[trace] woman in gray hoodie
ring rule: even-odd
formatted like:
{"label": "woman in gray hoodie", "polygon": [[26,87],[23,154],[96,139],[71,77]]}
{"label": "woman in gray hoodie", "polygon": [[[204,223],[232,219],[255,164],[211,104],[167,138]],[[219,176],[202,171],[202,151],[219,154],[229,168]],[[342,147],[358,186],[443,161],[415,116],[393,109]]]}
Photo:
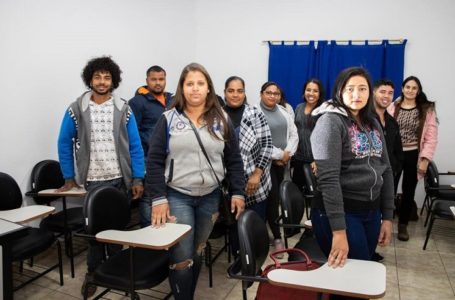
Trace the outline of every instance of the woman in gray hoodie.
{"label": "woman in gray hoodie", "polygon": [[370,260],[378,244],[383,247],[390,243],[392,231],[393,205],[393,178],[382,131],[374,116],[374,111],[371,82],[367,71],[362,68],[354,67],[343,70],[338,76],[335,83],[333,98],[314,110],[313,115],[319,116],[311,137],[311,144],[315,161],[317,166],[318,186],[323,198],[313,200],[312,221],[315,235],[321,248],[328,258],[328,264],[334,268],[344,266],[347,258]]}

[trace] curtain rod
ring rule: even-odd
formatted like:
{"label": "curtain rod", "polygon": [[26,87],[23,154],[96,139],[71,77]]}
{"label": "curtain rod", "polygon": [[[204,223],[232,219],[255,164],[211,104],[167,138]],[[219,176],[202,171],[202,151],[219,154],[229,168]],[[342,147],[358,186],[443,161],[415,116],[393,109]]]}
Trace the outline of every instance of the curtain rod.
{"label": "curtain rod", "polygon": [[[308,43],[312,41],[310,40],[264,40],[266,41],[262,41],[262,43],[267,43],[269,42],[273,44],[274,43],[295,43],[293,42],[302,43]],[[375,39],[371,40],[335,40],[335,42],[340,43],[347,43],[351,41],[351,42],[356,43],[361,43],[366,41],[374,43],[380,43],[384,40],[380,39]],[[398,39],[390,39],[387,41],[394,42],[402,43],[406,40],[402,38]],[[332,41],[330,40],[329,40],[327,41]],[[317,41],[316,41],[314,42],[319,42]]]}

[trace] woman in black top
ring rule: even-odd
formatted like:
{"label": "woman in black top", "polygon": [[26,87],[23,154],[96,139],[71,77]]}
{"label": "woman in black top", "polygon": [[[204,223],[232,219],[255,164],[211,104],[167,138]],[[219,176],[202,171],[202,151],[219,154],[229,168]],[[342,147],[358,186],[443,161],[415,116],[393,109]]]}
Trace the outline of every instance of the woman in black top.
{"label": "woman in black top", "polygon": [[322,84],[318,79],[313,78],[306,81],[303,87],[302,96],[303,103],[298,105],[295,111],[295,124],[298,130],[299,142],[297,150],[294,157],[292,159],[291,166],[293,167],[292,180],[301,190],[304,183],[303,164],[310,164],[314,173],[316,173],[316,164],[315,164],[312,152],[310,138],[312,132],[315,124],[315,119],[311,115],[312,111],[323,103],[324,99],[324,90]]}

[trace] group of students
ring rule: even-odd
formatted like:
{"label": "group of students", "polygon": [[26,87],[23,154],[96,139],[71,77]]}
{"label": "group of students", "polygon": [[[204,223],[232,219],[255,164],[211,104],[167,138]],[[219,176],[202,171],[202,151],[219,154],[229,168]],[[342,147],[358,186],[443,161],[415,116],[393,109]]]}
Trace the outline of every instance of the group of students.
{"label": "group of students", "polygon": [[[169,251],[170,259],[169,281],[175,299],[193,299],[202,262],[202,252],[218,216],[220,196],[219,182],[225,179],[229,182],[232,210],[237,219],[245,208],[255,210],[270,226],[276,251],[283,248],[280,231],[275,222],[279,209],[279,187],[291,164],[293,181],[302,186],[302,165],[308,163],[316,175],[322,198],[314,202],[311,214],[315,235],[331,266],[343,266],[347,258],[371,259],[378,243],[385,247],[391,240],[394,203],[394,177],[385,144],[383,120],[375,114],[371,81],[366,70],[356,67],[343,70],[337,78],[332,99],[325,102],[323,86],[319,80],[313,78],[304,84],[301,104],[294,110],[286,104],[283,91],[277,83],[267,81],[261,88],[259,105],[250,105],[246,98],[244,80],[236,75],[227,79],[224,88],[225,104],[221,106],[208,71],[202,66],[193,62],[182,70],[174,97],[164,93],[163,81],[155,77],[155,83],[139,89],[136,94],[158,102],[159,112],[146,113],[142,105],[152,106],[158,104],[131,99],[130,106],[112,92],[120,84],[120,69],[108,56],[91,60],[84,69],[83,78],[89,90],[70,106],[65,114],[59,137],[59,157],[66,182],[63,190],[82,184],[89,190],[98,185],[113,185],[132,193],[133,199],[141,199],[142,222],[156,227],[168,222],[190,224],[193,231]],[[393,106],[404,147],[403,214],[400,218],[400,229],[406,227],[406,200],[413,201],[417,175],[425,172],[436,146],[437,128],[433,102],[428,102],[416,77],[404,81],[401,99]],[[90,245],[87,260],[89,277],[101,258],[95,245]],[[144,117],[156,118],[152,128],[144,134],[137,126]],[[74,168],[73,149],[76,153],[77,172]],[[154,73],[163,73],[163,69],[154,67]]]}

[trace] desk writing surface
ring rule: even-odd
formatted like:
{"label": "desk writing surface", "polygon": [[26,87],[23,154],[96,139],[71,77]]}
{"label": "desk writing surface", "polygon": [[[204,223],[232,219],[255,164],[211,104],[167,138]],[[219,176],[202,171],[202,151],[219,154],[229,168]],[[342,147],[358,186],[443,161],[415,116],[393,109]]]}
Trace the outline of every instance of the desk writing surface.
{"label": "desk writing surface", "polygon": [[24,228],[24,226],[5,220],[0,218],[0,236],[2,236],[15,231],[20,230]]}
{"label": "desk writing surface", "polygon": [[58,196],[64,196],[79,197],[83,197],[88,192],[83,188],[73,188],[69,190],[64,192],[57,192],[57,189],[50,189],[42,190],[38,192],[38,196],[49,196],[53,197]]}
{"label": "desk writing surface", "polygon": [[377,262],[348,259],[344,267],[334,269],[325,264],[317,269],[309,271],[298,271],[282,269],[277,269],[268,273],[267,276],[271,284],[305,289],[314,291],[337,294],[371,298],[380,298],[385,294],[386,288],[386,270],[385,266]]}
{"label": "desk writing surface", "polygon": [[170,247],[177,243],[181,239],[191,230],[191,226],[183,224],[166,223],[165,227],[156,228],[149,226],[136,230],[128,231],[110,230],[102,231],[96,235],[96,239],[99,241],[145,248],[156,249],[165,249]]}
{"label": "desk writing surface", "polygon": [[4,211],[0,211],[0,218],[16,223],[22,223],[30,221],[38,218],[43,217],[55,211],[55,207],[53,207],[42,205],[33,205],[29,206],[21,207],[20,208],[9,210]]}

